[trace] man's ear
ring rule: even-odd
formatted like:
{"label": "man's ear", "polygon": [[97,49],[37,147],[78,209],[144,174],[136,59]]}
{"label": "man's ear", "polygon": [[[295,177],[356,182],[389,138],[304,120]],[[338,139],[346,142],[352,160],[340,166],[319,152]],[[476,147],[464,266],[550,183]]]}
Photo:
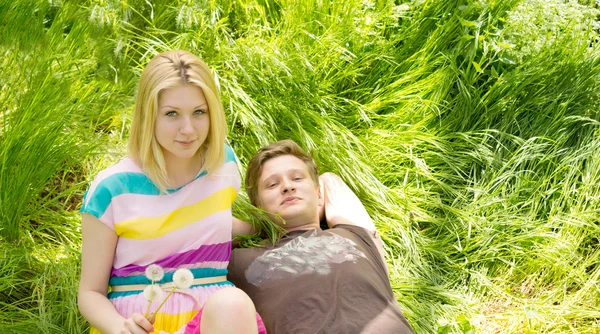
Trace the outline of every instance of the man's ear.
{"label": "man's ear", "polygon": [[320,206],[324,205],[324,198],[323,194],[324,194],[323,184],[322,184],[320,179],[319,178],[319,183],[317,189],[318,201],[318,205]]}
{"label": "man's ear", "polygon": [[324,192],[322,183],[321,183],[319,179],[319,184],[317,188],[318,204],[318,209],[319,221],[323,221],[325,218],[325,207],[324,202],[325,204]]}

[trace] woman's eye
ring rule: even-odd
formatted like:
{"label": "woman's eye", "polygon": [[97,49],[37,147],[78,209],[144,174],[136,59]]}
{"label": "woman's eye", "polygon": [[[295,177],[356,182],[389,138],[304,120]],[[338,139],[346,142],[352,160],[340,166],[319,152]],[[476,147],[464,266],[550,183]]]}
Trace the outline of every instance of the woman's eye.
{"label": "woman's eye", "polygon": [[293,178],[294,181],[298,181],[302,179],[302,177],[297,177]]}
{"label": "woman's eye", "polygon": [[278,184],[276,183],[272,183],[268,185],[268,188],[272,188],[276,186]]}
{"label": "woman's eye", "polygon": [[175,116],[178,114],[174,111],[169,111],[164,115],[169,116]]}
{"label": "woman's eye", "polygon": [[200,115],[205,113],[205,110],[199,109],[197,110],[195,110],[194,113],[196,115]]}

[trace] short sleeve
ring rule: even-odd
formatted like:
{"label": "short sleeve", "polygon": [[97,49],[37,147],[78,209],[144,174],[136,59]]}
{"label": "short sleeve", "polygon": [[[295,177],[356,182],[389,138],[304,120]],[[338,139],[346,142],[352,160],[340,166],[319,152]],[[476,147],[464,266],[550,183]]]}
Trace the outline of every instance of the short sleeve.
{"label": "short sleeve", "polygon": [[236,263],[236,258],[237,260],[236,253],[236,249],[232,249],[229,261],[228,266],[227,280],[231,282],[236,286],[240,285],[239,284],[237,273],[236,268],[237,270]]}
{"label": "short sleeve", "polygon": [[225,161],[226,163],[232,161],[237,165],[235,166],[239,166],[239,161],[236,154],[235,153],[231,147],[227,144],[226,143],[224,148],[225,154]]}
{"label": "short sleeve", "polygon": [[239,193],[241,186],[241,180],[239,168],[240,164],[238,159],[234,151],[229,145],[225,144],[225,149],[224,147],[225,155],[225,165],[231,165],[231,168],[226,168],[234,175],[231,179],[232,185]]}
{"label": "short sleeve", "polygon": [[346,231],[350,233],[354,236],[355,241],[359,242],[365,247],[369,254],[370,259],[376,263],[383,271],[382,271],[386,276],[386,265],[383,260],[375,243],[375,239],[380,238],[377,231],[371,232],[362,227],[354,225],[346,224],[338,224],[332,228],[326,231],[329,231],[335,233],[339,231]]}
{"label": "short sleeve", "polygon": [[85,193],[80,211],[82,213],[88,213],[100,220],[103,223],[113,230],[115,230],[114,223],[114,216],[111,209],[112,193],[105,179],[99,174],[90,185],[89,189]]}

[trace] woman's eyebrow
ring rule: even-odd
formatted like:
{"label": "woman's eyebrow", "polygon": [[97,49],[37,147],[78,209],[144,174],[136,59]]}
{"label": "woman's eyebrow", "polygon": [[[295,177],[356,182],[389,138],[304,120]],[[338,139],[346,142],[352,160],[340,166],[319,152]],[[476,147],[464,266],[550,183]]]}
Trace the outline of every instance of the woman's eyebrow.
{"label": "woman's eyebrow", "polygon": [[[180,108],[173,106],[167,105],[163,105],[165,106],[161,106],[160,109],[166,108],[175,109],[179,110]],[[194,109],[196,109],[208,106],[207,103],[205,103],[200,105],[199,105],[193,108]]]}

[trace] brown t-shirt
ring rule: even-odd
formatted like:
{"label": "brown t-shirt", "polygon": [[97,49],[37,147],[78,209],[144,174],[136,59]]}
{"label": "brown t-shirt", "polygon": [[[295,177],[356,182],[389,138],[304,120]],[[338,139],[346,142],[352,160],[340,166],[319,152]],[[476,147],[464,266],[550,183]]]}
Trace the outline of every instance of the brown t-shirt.
{"label": "brown t-shirt", "polygon": [[354,333],[414,333],[402,314],[391,289],[385,265],[368,231],[360,227],[349,225],[336,225],[336,227],[324,231],[319,228],[306,231],[292,231],[274,246],[258,248],[234,249],[230,258],[228,279],[251,297],[270,334]]}

